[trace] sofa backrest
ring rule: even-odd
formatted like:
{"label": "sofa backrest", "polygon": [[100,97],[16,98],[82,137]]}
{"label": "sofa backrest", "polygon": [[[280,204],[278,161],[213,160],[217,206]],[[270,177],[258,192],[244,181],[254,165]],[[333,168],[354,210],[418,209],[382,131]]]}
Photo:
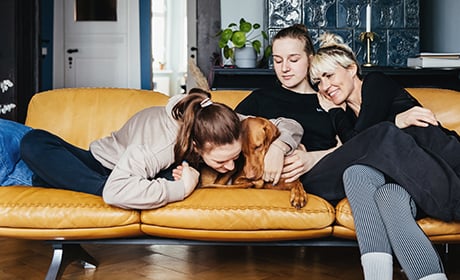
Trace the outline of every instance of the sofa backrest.
{"label": "sofa backrest", "polygon": [[34,95],[29,103],[27,115],[25,123],[31,127],[44,129],[56,134],[69,142],[82,148],[87,149],[91,141],[105,136],[118,129],[133,115],[137,112],[145,108],[152,106],[162,106],[166,104],[169,97],[161,93],[145,90],[108,88],[67,88],[47,91]]}
{"label": "sofa backrest", "polygon": [[[412,95],[425,107],[433,111],[438,119],[445,127],[455,131],[460,134],[460,91],[436,88],[407,88],[408,92]],[[236,90],[220,90],[218,91],[212,92],[212,100],[224,103],[233,108],[252,91]]]}
{"label": "sofa backrest", "polygon": [[[44,129],[58,135],[67,141],[82,148],[87,149],[91,141],[108,135],[122,126],[135,113],[145,108],[153,106],[163,106],[167,103],[169,96],[154,91],[133,89],[107,88],[63,88],[42,92],[33,96],[29,104],[26,120],[26,124],[34,128]],[[214,101],[224,103],[233,108],[251,91],[214,91],[211,93]]]}
{"label": "sofa backrest", "polygon": [[460,134],[460,92],[455,90],[432,88],[407,88],[408,92],[416,98],[424,107],[428,108],[434,112],[437,118],[442,124],[446,128],[453,130]]}
{"label": "sofa backrest", "polygon": [[234,109],[245,97],[251,93],[251,91],[247,90],[217,90],[211,92],[212,98],[213,101],[223,103]]}
{"label": "sofa backrest", "polygon": [[[34,95],[29,104],[26,122],[31,127],[44,129],[56,134],[73,144],[86,149],[91,141],[105,136],[118,129],[135,113],[150,106],[165,106],[169,97],[161,93],[145,90],[110,88],[66,88],[47,91]],[[446,89],[418,88],[409,88],[408,91],[426,107],[432,110],[445,127],[455,130],[460,133],[460,92]],[[224,103],[233,108],[251,92],[244,90],[219,90],[211,92],[213,101]]]}

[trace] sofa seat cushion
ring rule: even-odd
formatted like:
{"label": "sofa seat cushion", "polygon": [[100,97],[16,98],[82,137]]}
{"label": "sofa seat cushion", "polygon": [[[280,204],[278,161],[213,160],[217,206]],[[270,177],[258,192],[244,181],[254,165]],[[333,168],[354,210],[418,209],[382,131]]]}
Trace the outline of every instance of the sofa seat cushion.
{"label": "sofa seat cushion", "polygon": [[173,203],[158,209],[143,211],[141,215],[142,231],[147,234],[164,237],[221,241],[256,241],[300,239],[329,236],[335,219],[334,208],[323,199],[314,195],[309,195],[307,205],[301,209],[297,209],[291,206],[289,202],[290,191],[284,191],[261,189],[219,189],[207,188],[195,190],[185,201]]}
{"label": "sofa seat cushion", "polygon": [[72,191],[35,187],[11,186],[13,187],[0,187],[0,236],[35,239],[87,239],[123,237],[140,235],[140,212],[133,210],[126,210],[109,206],[98,196]]}
{"label": "sofa seat cushion", "polygon": [[[447,242],[460,241],[460,222],[446,222],[428,217],[418,220],[418,224],[431,240],[435,242]],[[337,237],[346,238],[355,238],[355,233],[354,222],[350,206],[347,199],[344,199],[336,205],[336,225],[334,228],[333,235]]]}

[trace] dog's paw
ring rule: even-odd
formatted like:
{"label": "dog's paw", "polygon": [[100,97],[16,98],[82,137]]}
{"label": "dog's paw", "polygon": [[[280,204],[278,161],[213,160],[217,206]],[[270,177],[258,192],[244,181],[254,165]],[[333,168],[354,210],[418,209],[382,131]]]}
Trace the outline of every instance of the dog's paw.
{"label": "dog's paw", "polygon": [[307,198],[308,200],[307,194],[302,185],[300,184],[299,183],[300,186],[293,187],[291,190],[290,197],[290,202],[292,206],[298,209],[300,209],[304,207],[307,203]]}

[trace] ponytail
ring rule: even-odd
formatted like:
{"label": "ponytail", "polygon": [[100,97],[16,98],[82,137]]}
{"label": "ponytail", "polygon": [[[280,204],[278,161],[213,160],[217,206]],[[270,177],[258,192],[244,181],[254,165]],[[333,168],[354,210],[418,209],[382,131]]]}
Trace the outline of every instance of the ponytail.
{"label": "ponytail", "polygon": [[176,104],[172,111],[173,117],[181,124],[178,133],[174,150],[176,164],[180,164],[183,160],[187,160],[191,166],[197,168],[201,160],[200,154],[195,151],[195,149],[199,151],[206,151],[215,147],[227,144],[231,144],[240,138],[241,124],[239,117],[231,108],[224,104],[220,103],[215,103],[211,101],[209,92],[198,89],[191,89],[189,94]]}

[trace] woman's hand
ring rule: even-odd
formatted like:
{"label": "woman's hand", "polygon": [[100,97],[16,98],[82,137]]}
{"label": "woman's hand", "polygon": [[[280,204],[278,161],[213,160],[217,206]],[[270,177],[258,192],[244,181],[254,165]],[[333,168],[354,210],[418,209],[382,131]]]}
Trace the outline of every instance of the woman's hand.
{"label": "woman's hand", "polygon": [[278,183],[281,176],[282,171],[284,162],[284,156],[287,151],[291,148],[283,142],[277,139],[270,145],[264,158],[264,173],[262,179],[267,182],[271,182],[275,185]]}
{"label": "woman's hand", "polygon": [[197,186],[199,179],[199,172],[188,164],[188,163],[184,161],[183,163],[175,168],[172,173],[174,178],[176,181],[181,180],[184,182],[185,192],[185,197],[189,196]]}
{"label": "woman's hand", "polygon": [[438,122],[433,112],[429,109],[418,106],[415,106],[395,116],[395,124],[398,128],[402,129],[413,125],[421,127],[426,127],[431,124],[432,125],[437,126]]}
{"label": "woman's hand", "polygon": [[303,145],[299,145],[299,148],[289,155],[285,157],[283,171],[281,177],[287,182],[292,182],[296,180],[301,176],[309,171],[326,155],[330,153],[340,146],[340,142],[336,147],[331,148],[327,150],[315,151],[308,152]]}
{"label": "woman's hand", "polygon": [[179,181],[182,177],[182,173],[183,167],[184,166],[181,165],[177,166],[177,167],[173,169],[172,174],[173,177],[175,181]]}
{"label": "woman's hand", "polygon": [[312,166],[308,162],[308,154],[303,144],[301,144],[293,153],[285,157],[284,162],[284,167],[282,171],[282,177],[286,182],[290,182],[294,181],[309,170]]}
{"label": "woman's hand", "polygon": [[332,108],[341,108],[345,110],[346,106],[346,104],[344,101],[341,105],[337,105],[330,100],[329,98],[318,92],[317,94],[319,103],[322,109],[326,111],[327,113]]}

